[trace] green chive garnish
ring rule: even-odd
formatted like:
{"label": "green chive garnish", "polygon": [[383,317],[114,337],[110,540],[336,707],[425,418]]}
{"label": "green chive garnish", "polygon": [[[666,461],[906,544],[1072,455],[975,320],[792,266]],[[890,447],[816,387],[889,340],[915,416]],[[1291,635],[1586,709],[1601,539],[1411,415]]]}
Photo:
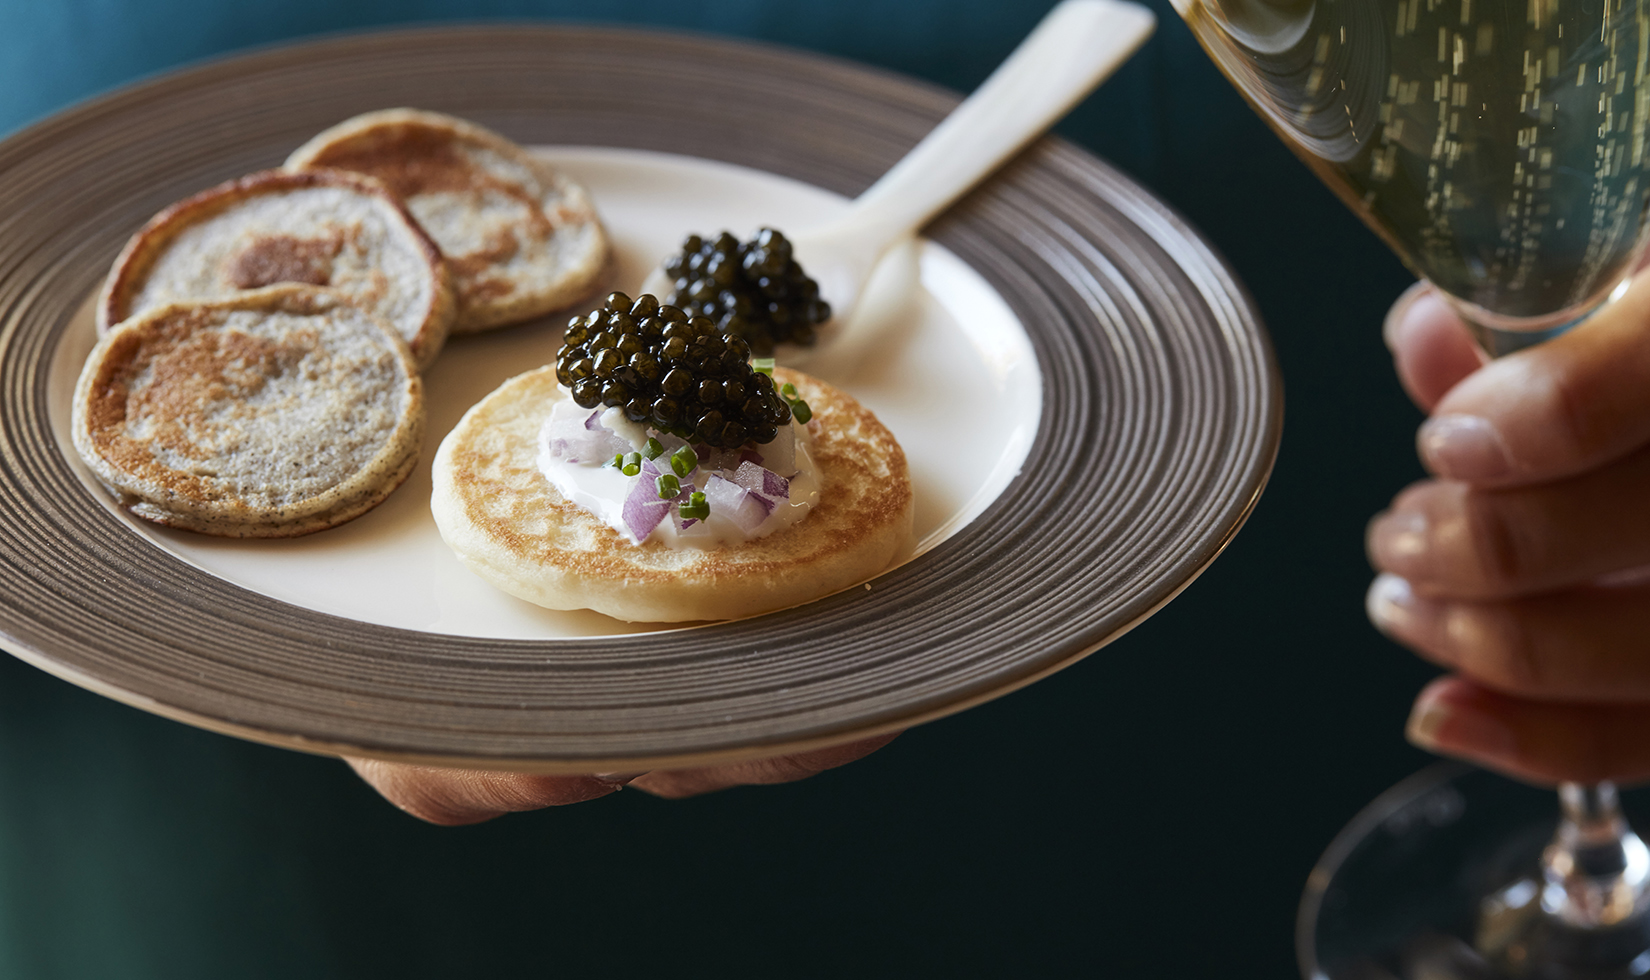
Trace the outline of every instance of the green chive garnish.
{"label": "green chive garnish", "polygon": [[679,505],[679,514],[684,519],[692,519],[703,520],[707,519],[710,512],[710,508],[703,492],[694,491],[690,496],[690,501]]}
{"label": "green chive garnish", "polygon": [[642,459],[640,453],[632,452],[622,458],[622,465],[621,469],[624,475],[632,477],[638,475],[641,470]]}
{"label": "green chive garnish", "polygon": [[649,460],[657,459],[664,451],[664,447],[656,438],[649,437],[642,451],[642,455]]}
{"label": "green chive garnish", "polygon": [[785,383],[780,388],[780,394],[788,401],[796,399],[799,395],[793,383]]}
{"label": "green chive garnish", "polygon": [[672,454],[670,460],[672,469],[678,477],[685,477],[698,467],[699,461],[697,455],[691,446],[683,446]]}
{"label": "green chive garnish", "polygon": [[678,479],[674,474],[666,473],[658,477],[656,481],[657,492],[659,499],[665,500],[672,499],[680,494],[680,484]]}
{"label": "green chive garnish", "polygon": [[805,400],[799,399],[789,401],[793,416],[798,423],[804,424],[808,423],[812,416],[811,409]]}
{"label": "green chive garnish", "polygon": [[622,469],[624,462],[623,454],[615,454],[615,456],[610,464],[616,468]]}
{"label": "green chive garnish", "polygon": [[775,358],[755,358],[751,360],[751,365],[754,372],[772,376],[775,366]]}

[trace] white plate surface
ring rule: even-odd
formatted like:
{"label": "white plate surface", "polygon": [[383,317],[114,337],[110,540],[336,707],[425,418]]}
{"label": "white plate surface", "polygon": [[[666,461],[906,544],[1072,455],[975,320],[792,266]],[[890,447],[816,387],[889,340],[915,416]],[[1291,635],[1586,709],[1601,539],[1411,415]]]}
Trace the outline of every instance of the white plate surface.
{"label": "white plate surface", "polygon": [[[441,540],[429,512],[430,465],[436,446],[469,407],[507,378],[554,360],[564,316],[451,341],[427,374],[428,425],[419,468],[384,504],[348,525],[289,541],[221,539],[151,525],[122,512],[83,466],[78,467],[84,482],[140,535],[186,562],[230,582],[294,605],[384,626],[483,638],[544,639],[648,632],[658,627],[624,623],[596,613],[545,610],[499,592],[464,569]],[[926,240],[919,245],[921,287],[907,308],[909,315],[887,329],[875,355],[843,377],[828,377],[876,413],[899,439],[911,463],[919,555],[955,532],[983,511],[1021,469],[1041,415],[1041,377],[1028,337],[1008,306],[973,270],[946,249]],[[658,153],[604,148],[550,147],[538,151],[590,191],[613,239],[615,260],[608,287],[631,291],[690,232],[747,234],[764,224],[793,232],[840,214],[846,199],[803,183],[734,165]],[[74,382],[96,335],[88,299],[54,361],[48,395],[52,423],[65,454],[74,457],[67,430]],[[898,276],[889,272],[881,286],[897,289]]]}

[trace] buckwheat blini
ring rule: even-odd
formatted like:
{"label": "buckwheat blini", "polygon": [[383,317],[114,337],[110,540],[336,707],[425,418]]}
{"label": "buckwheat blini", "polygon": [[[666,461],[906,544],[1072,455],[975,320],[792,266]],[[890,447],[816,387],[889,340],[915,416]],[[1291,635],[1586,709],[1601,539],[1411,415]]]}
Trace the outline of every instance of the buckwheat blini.
{"label": "buckwheat blini", "polygon": [[735,618],[790,607],[851,586],[886,568],[910,544],[913,500],[904,454],[889,431],[849,395],[814,379],[779,368],[774,378],[793,384],[812,407],[812,456],[819,470],[820,502],[801,522],[765,537],[712,548],[674,547],[653,538],[636,545],[591,512],[565,498],[539,469],[540,433],[556,404],[570,398],[549,366],[512,379],[470,410],[443,442],[434,461],[432,510],[443,538],[473,572],[505,592],[551,609],[589,608],[625,621],[681,621]]}
{"label": "buckwheat blini", "polygon": [[76,449],[95,474],[137,516],[157,523],[225,537],[292,537],[336,526],[373,508],[409,475],[416,461],[424,419],[421,384],[409,350],[390,327],[324,289],[288,284],[217,302],[163,306],[114,326],[89,355],[75,391],[71,432]]}
{"label": "buckwheat blini", "polygon": [[266,171],[222,184],[171,206],[150,220],[128,243],[109,275],[97,309],[100,331],[134,315],[174,302],[217,300],[280,283],[300,283],[337,289],[356,305],[391,323],[411,349],[421,369],[433,360],[445,341],[457,308],[448,270],[439,250],[385,186],[355,173],[319,170],[305,173]]}
{"label": "buckwheat blini", "polygon": [[408,109],[394,109],[360,115],[322,132],[290,155],[287,169],[336,168],[367,174],[382,181],[401,197],[448,258],[460,303],[454,332],[467,333],[523,321],[569,306],[591,291],[607,262],[607,238],[585,190],[531,157],[522,148],[494,132],[455,117]]}

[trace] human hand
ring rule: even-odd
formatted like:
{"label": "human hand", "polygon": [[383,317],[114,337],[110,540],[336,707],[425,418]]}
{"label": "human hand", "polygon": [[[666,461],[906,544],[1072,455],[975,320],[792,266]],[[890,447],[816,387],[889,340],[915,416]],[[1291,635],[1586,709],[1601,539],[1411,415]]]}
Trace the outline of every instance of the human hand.
{"label": "human hand", "polygon": [[483,822],[505,814],[581,802],[605,796],[627,786],[674,800],[741,785],[774,784],[796,781],[860,759],[895,739],[897,732],[824,749],[750,762],[691,769],[657,770],[646,773],[554,776],[430,767],[352,758],[344,760],[370,785],[394,805],[417,818],[439,825],[454,826]]}
{"label": "human hand", "polygon": [[1385,331],[1405,390],[1430,416],[1417,439],[1423,462],[1434,477],[1405,489],[1370,525],[1367,548],[1379,574],[1368,592],[1369,616],[1381,630],[1453,673],[1432,683],[1417,697],[1408,733],[1415,744],[1537,782],[1650,779],[1650,275],[1640,276],[1624,296],[1563,336],[1487,363],[1452,310],[1424,283],[1405,293],[1389,315]]}

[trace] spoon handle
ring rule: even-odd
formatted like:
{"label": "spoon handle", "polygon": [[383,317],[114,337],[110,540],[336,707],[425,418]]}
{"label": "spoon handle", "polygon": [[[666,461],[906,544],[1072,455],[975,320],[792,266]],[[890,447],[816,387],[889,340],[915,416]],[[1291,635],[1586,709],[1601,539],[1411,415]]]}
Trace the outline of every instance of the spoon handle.
{"label": "spoon handle", "polygon": [[841,221],[880,243],[888,243],[919,228],[1053,124],[1112,73],[1151,35],[1156,20],[1148,9],[1123,0],[1066,0],[1055,7],[985,82],[896,165],[858,198]]}

